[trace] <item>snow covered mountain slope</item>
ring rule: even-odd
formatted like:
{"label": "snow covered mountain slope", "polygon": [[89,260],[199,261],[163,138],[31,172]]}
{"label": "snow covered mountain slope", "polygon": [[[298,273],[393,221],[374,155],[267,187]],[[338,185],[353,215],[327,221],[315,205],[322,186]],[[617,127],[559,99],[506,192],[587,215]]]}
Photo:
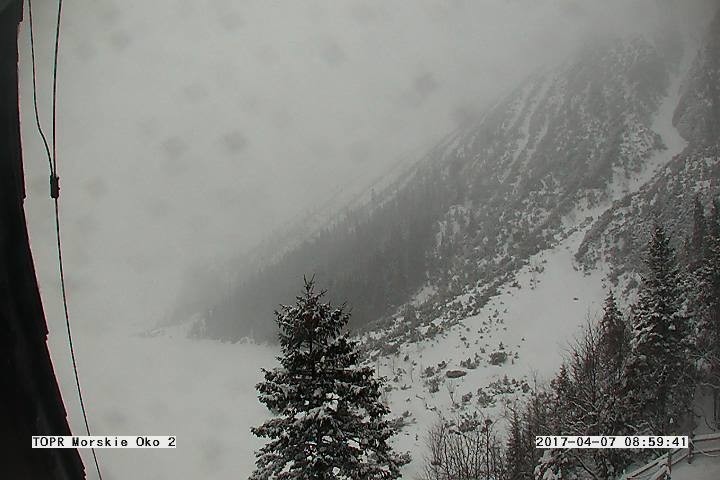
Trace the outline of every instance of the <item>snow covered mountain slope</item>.
{"label": "snow covered mountain slope", "polygon": [[[501,421],[514,401],[531,390],[536,378],[547,380],[558,368],[563,350],[586,322],[600,318],[602,298],[624,272],[627,280],[641,267],[642,253],[651,227],[656,221],[668,225],[679,245],[686,237],[691,221],[692,202],[697,195],[706,204],[719,193],[720,167],[717,156],[719,130],[714,116],[719,99],[714,81],[718,76],[720,22],[716,19],[698,55],[687,51],[668,69],[664,95],[653,97],[647,117],[628,115],[608,176],[593,187],[570,192],[575,201],[563,207],[560,203],[557,222],[548,215],[542,226],[555,234],[520,263],[524,266],[499,281],[489,296],[482,286],[466,287],[459,295],[449,296],[427,328],[418,319],[414,308],[402,310],[387,329],[367,334],[367,344],[382,374],[391,379],[393,411],[404,416],[408,424],[399,444],[414,451],[422,451],[426,432],[439,416],[452,421],[479,410]],[[524,156],[522,152],[534,149],[532,140],[520,142],[516,150],[503,156],[512,165]],[[694,467],[693,474],[711,475],[717,465],[706,463],[702,468]],[[533,111],[541,102],[530,100],[527,87],[519,98]],[[415,458],[408,471],[421,472],[422,458]],[[425,295],[416,305],[418,311],[434,297]],[[484,297],[480,310],[472,308],[472,300]],[[457,156],[466,155],[467,149],[456,147]],[[551,169],[556,186],[563,185]],[[517,131],[527,132],[526,121]],[[545,92],[552,89],[545,86],[535,88]],[[425,290],[437,293],[437,286]],[[508,123],[522,123],[517,118]]]}
{"label": "snow covered mountain slope", "polygon": [[[582,60],[548,75],[533,78],[476,127],[459,133],[438,152],[435,167],[460,179],[475,179],[468,189],[476,188],[483,201],[468,193],[469,200],[451,205],[437,224],[427,283],[423,289],[422,301],[415,300],[410,322],[398,326],[396,319],[406,316],[406,307],[397,308],[383,330],[385,334],[368,343],[380,345],[383,353],[392,353],[396,345],[437,334],[437,328],[425,328],[429,321],[451,324],[481,312],[503,284],[512,283],[518,270],[529,266],[539,273],[543,268],[533,256],[542,251],[556,248],[573,235],[575,240],[573,253],[580,259],[602,250],[599,246],[589,246],[588,240],[603,222],[607,211],[617,202],[641,190],[689,144],[671,124],[679,96],[677,89],[688,71],[692,54],[665,56],[645,39],[627,43],[614,42],[587,54],[592,66],[603,65],[596,71]],[[592,267],[625,265],[625,259],[606,255]],[[646,69],[653,72],[646,84],[631,84],[630,80]],[[598,99],[592,96],[594,78],[602,78]],[[599,72],[607,68],[616,74],[605,78]],[[638,236],[639,243],[648,237]]]}
{"label": "snow covered mountain slope", "polygon": [[[669,102],[667,108],[675,107],[671,118],[669,109],[661,109],[662,125],[671,152],[676,151],[671,159],[659,163],[662,168],[637,191],[629,193],[607,210],[588,234],[578,253],[578,258],[590,268],[599,260],[613,259],[614,276],[637,269],[644,240],[655,222],[663,223],[679,240],[684,239],[689,228],[693,201],[697,195],[705,205],[720,193],[720,160],[718,156],[720,133],[720,16],[716,16],[710,27],[704,43],[693,60],[691,68],[681,84],[671,90],[671,95],[677,95],[677,102]],[[669,117],[676,130],[666,125]]]}
{"label": "snow covered mountain slope", "polygon": [[364,330],[389,325],[419,291],[427,295],[417,307],[419,325],[441,317],[456,320],[479,313],[498,286],[509,280],[536,253],[556,245],[577,230],[585,228],[616,199],[636,190],[685,145],[671,127],[671,114],[677,101],[675,87],[684,76],[688,63],[683,61],[683,52],[690,52],[679,35],[667,32],[658,37],[593,42],[564,64],[533,76],[479,120],[456,131],[426,155],[409,174],[372,194],[367,204],[342,212],[339,218],[275,262],[231,288],[225,298],[206,311],[195,332],[202,336],[233,340],[251,334],[259,338],[274,338],[272,311],[278,303],[291,301],[303,275],[316,273],[319,284],[328,289],[333,300],[347,301],[353,308],[353,328]]}
{"label": "snow covered mountain slope", "polygon": [[506,406],[530,393],[536,382],[548,378],[557,367],[567,346],[586,321],[596,319],[601,309],[604,288],[602,272],[597,271],[587,276],[575,267],[573,255],[584,232],[578,231],[552,249],[532,256],[529,265],[521,269],[512,283],[508,283],[478,313],[448,327],[437,321],[439,334],[416,342],[400,344],[395,354],[375,357],[378,374],[386,376],[392,389],[388,396],[394,414],[402,416],[406,425],[396,442],[399,449],[413,452],[413,461],[406,468],[406,478],[413,478],[422,471],[428,429],[440,418],[455,420],[480,410],[499,420],[507,413]]}
{"label": "snow covered mountain slope", "polygon": [[[555,234],[523,261],[523,265],[488,295],[483,286],[466,288],[461,294],[449,297],[429,327],[408,325],[405,316],[418,323],[414,309],[396,316],[391,328],[369,334],[367,343],[376,355],[380,372],[393,380],[392,402],[395,411],[409,421],[400,444],[415,451],[422,450],[425,433],[439,415],[454,420],[479,409],[501,419],[515,399],[532,389],[534,378],[546,379],[558,368],[563,349],[587,322],[599,318],[602,298],[621,273],[637,272],[649,230],[655,222],[666,223],[682,242],[690,225],[691,206],[696,194],[706,203],[718,194],[717,128],[711,119],[719,97],[706,82],[717,77],[715,61],[718,57],[716,35],[720,29],[715,21],[704,47],[694,59],[693,51],[679,57],[667,72],[664,95],[653,97],[647,117],[628,116],[608,176],[593,188],[578,189],[569,205],[558,204],[557,222],[549,214],[542,226]],[[526,136],[513,153],[502,156],[513,166],[529,150],[534,157],[532,136]],[[521,100],[533,111],[541,102],[531,100],[525,89]],[[479,311],[472,307],[473,298],[486,298]],[[422,468],[417,457],[408,469],[418,473]],[[464,146],[456,149],[456,157],[467,155]],[[525,122],[517,129],[521,134],[528,131]],[[420,309],[433,297],[426,297],[419,304]],[[455,234],[461,229],[454,225],[450,228]],[[551,89],[545,86],[535,88],[544,92]]]}

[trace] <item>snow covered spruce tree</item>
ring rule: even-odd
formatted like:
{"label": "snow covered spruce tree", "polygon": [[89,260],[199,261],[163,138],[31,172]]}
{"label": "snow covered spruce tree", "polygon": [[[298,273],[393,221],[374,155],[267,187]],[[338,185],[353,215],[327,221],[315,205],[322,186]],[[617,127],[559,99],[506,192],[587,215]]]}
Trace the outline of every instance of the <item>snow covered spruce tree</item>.
{"label": "snow covered spruce tree", "polygon": [[[598,360],[600,365],[600,380],[601,390],[599,410],[599,432],[608,435],[624,435],[630,433],[627,426],[624,422],[623,375],[625,365],[630,349],[628,328],[622,314],[619,309],[614,295],[611,290],[607,296],[603,307],[604,313],[599,324]],[[600,474],[598,478],[613,478],[625,467],[632,462],[632,455],[629,450],[615,449],[602,449],[597,451],[595,456]]]}
{"label": "snow covered spruce tree", "polygon": [[599,327],[599,351],[600,361],[604,368],[605,377],[604,382],[609,383],[618,382],[621,377],[624,363],[629,350],[629,343],[628,330],[624,319],[619,309],[613,291],[608,291],[603,308],[603,316],[601,319]]}
{"label": "snow covered spruce tree", "polygon": [[632,315],[631,350],[626,363],[624,383],[625,411],[629,416],[626,422],[639,434],[668,434],[676,431],[687,416],[694,390],[694,363],[691,358],[691,328],[689,319],[685,312],[684,295],[682,289],[683,282],[668,238],[662,226],[656,226],[648,247],[647,270],[640,289],[638,302],[634,307]]}
{"label": "snow covered spruce tree", "polygon": [[[703,245],[704,257],[699,267],[694,272],[693,277],[695,281],[694,308],[698,321],[696,336],[696,342],[699,350],[702,381],[712,389],[714,401],[713,406],[715,423],[720,425],[720,199],[715,199],[709,216],[706,221],[703,214],[695,215],[695,225],[693,231],[696,232],[704,228],[705,237]],[[693,233],[693,237],[698,237],[699,233]]]}
{"label": "snow covered spruce tree", "polygon": [[313,279],[305,281],[304,291],[293,306],[283,306],[276,313],[282,354],[278,359],[282,365],[271,370],[263,370],[265,380],[257,385],[260,401],[278,416],[251,430],[255,435],[270,439],[256,454],[257,470],[250,476],[251,480],[393,479],[400,477],[399,468],[408,461],[405,455],[397,455],[387,442],[398,430],[387,417],[389,409],[380,402],[382,382],[374,377],[372,368],[359,366],[358,345],[342,332],[350,317],[343,307],[337,308],[321,301],[325,291],[316,292]]}

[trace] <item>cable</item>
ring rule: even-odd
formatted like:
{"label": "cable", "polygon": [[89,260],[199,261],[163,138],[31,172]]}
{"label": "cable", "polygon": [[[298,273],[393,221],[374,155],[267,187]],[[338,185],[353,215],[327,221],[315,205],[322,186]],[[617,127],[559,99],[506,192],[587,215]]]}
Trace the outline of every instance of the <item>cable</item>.
{"label": "cable", "polygon": [[53,166],[52,170],[56,177],[57,175],[57,164],[56,133],[57,89],[57,79],[59,47],[59,43],[61,27],[62,8],[63,0],[58,0],[58,6],[56,24],[53,67],[52,107],[52,123],[53,153],[52,162]]}
{"label": "cable", "polygon": [[37,127],[43,142],[48,160],[51,173],[54,170],[52,161],[52,157],[47,139],[41,125],[38,109],[36,77],[36,63],[35,58],[33,17],[32,12],[32,0],[28,0],[30,40],[32,64],[32,75],[33,97],[34,110]]}
{"label": "cable", "polygon": [[[67,296],[65,284],[63,262],[62,255],[61,234],[59,218],[59,199],[55,197],[54,204],[57,246],[59,270],[61,287],[63,306],[65,317],[69,345],[76,386],[83,418],[88,436],[91,435],[87,416],[80,385],[78,372],[71,332]],[[95,449],[91,448],[92,454],[99,480],[103,480],[96,454]]]}
{"label": "cable", "polygon": [[[77,392],[87,435],[91,436],[89,424],[81,388],[72,338],[67,294],[65,282],[62,250],[59,208],[59,178],[57,174],[57,144],[56,139],[57,111],[57,80],[59,45],[62,11],[62,0],[58,0],[53,65],[52,112],[52,155],[45,135],[42,129],[38,111],[36,71],[36,66],[32,17],[32,0],[28,0],[32,62],[33,98],[37,127],[43,140],[50,168],[50,195],[54,202],[54,209],[60,282],[65,320],[69,346]],[[103,480],[95,450],[93,447],[91,451],[99,480]]]}

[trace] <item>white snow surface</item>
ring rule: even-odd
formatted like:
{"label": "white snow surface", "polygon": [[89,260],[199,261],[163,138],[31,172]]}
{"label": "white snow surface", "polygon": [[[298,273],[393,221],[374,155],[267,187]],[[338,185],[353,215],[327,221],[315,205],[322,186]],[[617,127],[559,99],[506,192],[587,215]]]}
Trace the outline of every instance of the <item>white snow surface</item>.
{"label": "white snow surface", "polygon": [[[471,413],[480,409],[476,402],[476,390],[502,378],[525,380],[532,386],[535,376],[540,381],[549,379],[559,366],[567,346],[587,320],[600,318],[605,291],[602,272],[586,275],[574,268],[573,257],[584,232],[579,230],[553,249],[535,255],[529,264],[516,277],[520,288],[507,286],[485,306],[480,314],[467,318],[434,339],[402,346],[396,356],[381,359],[376,365],[380,375],[387,377],[394,388],[390,396],[391,407],[395,416],[407,411],[416,422],[407,425],[397,438],[397,449],[411,452],[413,460],[405,469],[405,478],[413,478],[422,471],[427,429],[437,420],[440,411],[445,418],[452,419],[461,412]],[[431,393],[420,374],[426,367],[437,365],[445,361],[448,366],[437,375],[442,379],[438,392]],[[489,353],[498,350],[501,341],[510,358],[501,366],[489,365],[486,360]],[[472,357],[481,347],[487,351],[477,369],[462,369],[460,361]],[[494,406],[484,409],[484,413],[497,417],[505,413],[501,398],[512,400],[511,396],[499,396]],[[464,370],[467,375],[452,380],[444,375],[447,370]],[[462,395],[473,392],[472,400],[460,408],[453,406],[453,400],[459,405]],[[530,267],[542,264],[544,271],[540,274]],[[399,369],[405,370],[398,376],[398,382],[392,382]],[[518,360],[510,360],[517,351]]]}
{"label": "white snow surface", "polygon": [[682,462],[674,467],[671,476],[672,480],[716,480],[720,479],[720,459],[713,457],[698,456],[694,458],[693,463]]}

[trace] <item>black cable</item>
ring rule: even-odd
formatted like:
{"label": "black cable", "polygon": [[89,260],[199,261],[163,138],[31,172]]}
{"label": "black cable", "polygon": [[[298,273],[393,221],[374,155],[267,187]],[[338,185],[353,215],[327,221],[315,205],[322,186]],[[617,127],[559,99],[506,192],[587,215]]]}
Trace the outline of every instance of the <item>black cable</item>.
{"label": "black cable", "polygon": [[[59,216],[59,199],[55,197],[54,204],[57,246],[59,270],[63,305],[64,312],[69,345],[76,386],[80,405],[86,429],[87,435],[91,435],[89,425],[80,384],[70,325],[68,304],[65,283],[62,254],[61,235]],[[91,448],[92,454],[99,480],[103,480],[96,454],[95,449]]]}
{"label": "black cable", "polygon": [[[62,253],[61,232],[59,216],[59,179],[57,175],[57,150],[56,146],[57,102],[57,81],[59,42],[61,28],[62,0],[58,0],[53,67],[52,112],[52,155],[45,135],[42,129],[38,111],[37,95],[36,66],[35,58],[31,0],[28,1],[32,63],[33,99],[37,126],[44,143],[50,168],[51,197],[54,201],[54,207],[58,260],[60,281],[64,313],[69,346],[77,392],[87,434],[91,436],[89,424],[81,388],[72,338]],[[93,458],[99,480],[103,480],[95,450],[91,448]]]}
{"label": "black cable", "polygon": [[29,23],[32,66],[32,75],[33,97],[34,110],[37,127],[45,148],[49,164],[50,172],[54,170],[53,164],[51,159],[52,157],[47,139],[41,125],[38,109],[36,77],[36,68],[33,27],[32,0],[28,0]]}
{"label": "black cable", "polygon": [[54,52],[53,71],[52,104],[52,127],[53,149],[53,155],[52,159],[53,167],[53,172],[57,178],[57,172],[56,127],[57,83],[58,60],[59,50],[59,44],[61,25],[62,5],[64,0],[58,0],[58,6],[56,24]]}

